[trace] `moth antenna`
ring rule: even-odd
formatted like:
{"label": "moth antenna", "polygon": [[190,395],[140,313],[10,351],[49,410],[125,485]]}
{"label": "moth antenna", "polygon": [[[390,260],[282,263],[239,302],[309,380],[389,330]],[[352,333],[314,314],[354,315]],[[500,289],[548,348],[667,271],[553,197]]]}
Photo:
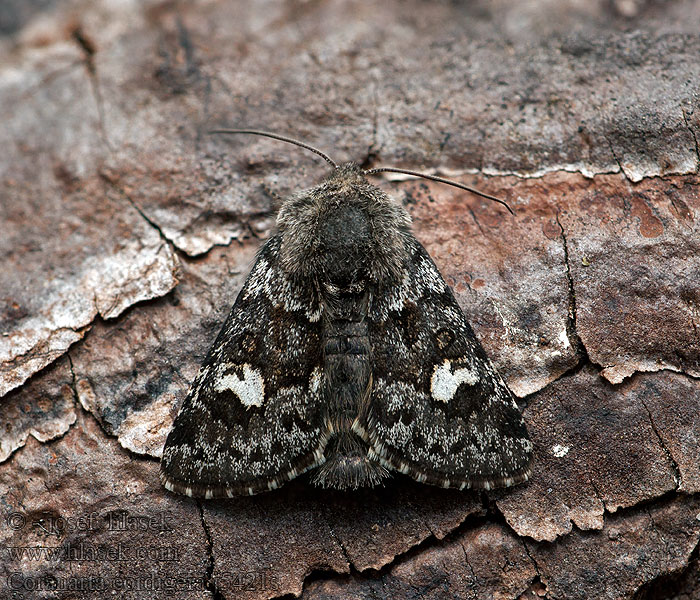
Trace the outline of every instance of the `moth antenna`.
{"label": "moth antenna", "polygon": [[321,157],[334,168],[338,168],[338,165],[327,155],[318,149],[296,139],[269,132],[257,130],[239,129],[215,129],[208,132],[210,134],[249,134],[262,136],[293,144],[311,151]]}
{"label": "moth antenna", "polygon": [[383,172],[389,172],[405,174],[422,178],[450,185],[467,191],[482,197],[496,202],[502,205],[515,217],[514,212],[506,202],[500,199],[463,184],[436,176],[425,174],[419,172],[397,168],[389,167],[380,167],[363,171],[365,175],[371,175]]}

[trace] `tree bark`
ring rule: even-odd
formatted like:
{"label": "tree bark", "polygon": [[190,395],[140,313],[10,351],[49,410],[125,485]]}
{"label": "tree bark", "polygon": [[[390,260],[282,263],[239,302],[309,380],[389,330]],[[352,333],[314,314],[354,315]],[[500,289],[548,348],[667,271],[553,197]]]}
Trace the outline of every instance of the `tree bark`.
{"label": "tree bark", "polygon": [[[353,2],[110,2],[8,1],[0,10],[0,190],[0,481],[1,584],[20,598],[93,598],[98,590],[135,598],[530,598],[700,598],[698,551],[700,536],[700,234],[699,163],[700,7],[695,1],[661,4],[645,0],[547,3]],[[489,356],[520,400],[536,451],[533,479],[512,489],[481,493],[437,489],[396,476],[383,488],[346,493],[317,490],[303,477],[269,494],[227,501],[199,501],[167,493],[158,482],[158,459],[170,426],[262,243],[271,233],[280,198],[320,181],[328,166],[298,148],[259,138],[209,136],[216,126],[251,126],[298,137],[328,152],[336,161],[419,169],[474,185],[509,202],[516,216],[481,198],[433,182],[386,178],[378,183],[410,210],[416,233],[449,283]]]}

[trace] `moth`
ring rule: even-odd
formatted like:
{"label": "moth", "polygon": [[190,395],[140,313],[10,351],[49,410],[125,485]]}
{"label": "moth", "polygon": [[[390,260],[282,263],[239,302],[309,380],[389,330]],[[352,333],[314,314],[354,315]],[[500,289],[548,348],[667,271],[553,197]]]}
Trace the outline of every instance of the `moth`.
{"label": "moth", "polygon": [[398,471],[420,482],[446,487],[487,489],[517,484],[529,478],[532,447],[527,430],[511,392],[494,369],[454,297],[428,253],[411,233],[411,219],[404,208],[366,178],[381,171],[408,173],[447,183],[505,203],[462,185],[438,177],[387,167],[364,171],[352,163],[338,165],[322,152],[297,140],[263,131],[236,129],[212,133],[250,133],[293,143],[317,153],[333,167],[321,184],[288,197],[277,215],[277,232],[263,245],[230,313],[196,377],[167,438],[162,455],[160,477],[164,486],[172,492],[207,498],[251,495],[276,488],[306,471],[314,470],[313,481],[318,486],[343,490],[375,486]]}

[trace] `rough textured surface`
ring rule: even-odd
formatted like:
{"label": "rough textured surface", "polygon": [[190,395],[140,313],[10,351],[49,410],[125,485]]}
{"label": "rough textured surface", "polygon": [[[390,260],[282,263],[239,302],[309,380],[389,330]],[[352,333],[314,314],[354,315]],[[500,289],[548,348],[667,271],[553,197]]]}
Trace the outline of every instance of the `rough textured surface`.
{"label": "rough textured surface", "polygon": [[[698,410],[700,406],[700,385],[693,385],[667,372],[654,377],[640,376],[615,389],[589,367],[573,375],[563,377],[531,400],[525,412],[535,446],[535,474],[530,485],[517,488],[500,499],[497,505],[516,532],[534,539],[553,541],[558,536],[570,533],[573,525],[583,530],[603,528],[605,512],[613,512],[665,494],[679,486],[678,469],[672,450],[665,447],[656,425],[657,415],[677,415],[676,420],[687,423],[687,428],[665,437],[675,440],[677,452],[688,463],[697,465]],[[699,483],[695,475],[689,474],[682,483],[694,490]]]}
{"label": "rough textured surface", "polygon": [[666,367],[700,377],[700,293],[697,283],[700,272],[700,227],[696,210],[700,203],[697,177],[673,178],[633,186],[609,177],[597,177],[595,187],[579,191],[562,204],[560,222],[568,243],[568,260],[576,301],[578,332],[592,360],[603,367],[603,376],[613,383],[618,383],[636,371],[655,371]]}
{"label": "rough textured surface", "polygon": [[[0,272],[0,324],[3,334],[0,338],[0,394],[6,393],[66,352],[68,347],[83,336],[86,329],[98,315],[106,319],[115,318],[132,304],[165,294],[176,284],[177,257],[155,229],[146,223],[128,201],[99,180],[84,183],[81,175],[84,165],[65,165],[60,159],[40,154],[34,158],[26,149],[16,155],[6,155],[0,169],[7,168],[0,176],[6,185],[0,211],[4,234],[0,240],[3,268]],[[28,117],[17,117],[20,122],[31,122]],[[0,140],[4,147],[10,145],[9,140]]]}
{"label": "rough textured surface", "polygon": [[439,547],[431,547],[403,559],[380,576],[360,576],[324,581],[313,581],[301,597],[316,600],[324,600],[343,597],[354,600],[380,598],[492,598],[496,599],[517,598],[526,591],[530,583],[536,576],[536,568],[523,543],[506,528],[496,524],[484,524],[455,535]]}
{"label": "rough textured surface", "polygon": [[697,600],[700,596],[700,562],[698,559],[698,547],[695,551],[688,567],[680,573],[673,576],[661,577],[640,588],[635,596],[635,600],[652,600],[656,598],[670,598],[674,600]]}
{"label": "rough textured surface", "polygon": [[275,580],[277,594],[301,595],[303,579],[313,572],[348,573],[350,569],[362,571],[380,569],[428,538],[440,539],[470,515],[480,511],[479,503],[472,497],[448,490],[432,490],[401,477],[385,490],[355,493],[321,492],[311,487],[307,478],[284,487],[277,496],[269,494],[253,499],[246,498],[230,502],[209,503],[204,510],[204,518],[213,540],[212,553],[214,562],[213,579],[217,588],[227,597],[260,597],[261,590],[239,590],[229,576],[233,571],[256,572],[266,570]]}
{"label": "rough textured surface", "polygon": [[[205,579],[208,560],[208,546],[197,506],[193,502],[183,503],[160,492],[153,462],[131,460],[113,441],[105,439],[104,433],[92,418],[83,412],[74,427],[59,441],[43,445],[31,440],[25,452],[18,452],[10,462],[0,465],[0,493],[3,515],[0,537],[4,554],[0,569],[5,594],[24,594],[25,598],[64,598],[108,596],[121,590],[127,590],[121,597],[139,599],[156,581],[162,586],[178,575],[187,581],[172,586],[188,587],[187,579],[193,580],[190,589],[167,596],[179,598],[209,598],[206,586],[195,581]],[[24,473],[21,482],[16,479],[16,472]],[[177,573],[173,572],[172,564],[177,564]]]}
{"label": "rough textured surface", "polygon": [[468,199],[430,184],[412,184],[404,196],[413,214],[418,237],[425,243],[460,300],[483,343],[515,392],[520,396],[535,392],[578,363],[583,352],[604,369],[602,375],[615,384],[637,371],[677,370],[696,377],[700,375],[700,294],[697,283],[700,272],[700,226],[697,215],[700,200],[696,176],[649,180],[633,185],[619,176],[602,175],[589,179],[562,173],[526,180],[505,177],[497,184],[489,180],[488,191],[509,201],[518,214],[513,218],[483,201]]}
{"label": "rough textured surface", "polygon": [[62,436],[76,420],[72,385],[73,380],[69,361],[65,356],[47,369],[43,376],[10,393],[1,400],[0,425],[0,462],[4,461],[16,450],[24,445],[30,435],[41,443]]}
{"label": "rough textured surface", "polygon": [[680,570],[688,564],[689,558],[697,546],[700,532],[699,505],[698,498],[680,497],[671,502],[664,502],[652,507],[645,507],[628,514],[611,516],[603,531],[592,534],[575,532],[556,545],[533,545],[527,542],[532,557],[538,566],[542,581],[546,583],[549,598],[572,600],[594,598],[612,599],[630,597],[641,585],[646,584],[662,574]]}
{"label": "rough textured surface", "polygon": [[[438,547],[432,547],[401,561],[386,572],[312,582],[305,591],[303,598],[322,600],[333,598],[371,599],[378,598],[527,598],[544,597],[556,600],[599,598],[612,599],[631,597],[637,589],[646,586],[662,573],[682,568],[696,548],[700,525],[697,512],[700,507],[698,499],[684,498],[679,502],[663,503],[654,508],[636,510],[628,515],[611,517],[603,530],[592,534],[575,532],[557,544],[537,544],[519,539],[503,526],[489,524],[466,531]],[[663,593],[649,598],[667,598]]]}
{"label": "rough textured surface", "polygon": [[[373,5],[349,0],[266,2],[12,1],[0,7],[0,230],[0,534],[2,590],[36,598],[95,598],[84,578],[100,577],[125,598],[267,598],[302,595],[312,598],[698,598],[700,347],[698,140],[700,135],[698,3],[622,0],[587,2],[389,2]],[[506,199],[518,213],[513,219],[495,204],[428,182],[386,181],[381,185],[409,208],[417,236],[435,259],[487,351],[523,404],[537,454],[533,480],[526,486],[479,496],[447,492],[396,478],[384,489],[347,495],[321,493],[302,480],[266,496],[228,502],[196,502],[166,493],[157,483],[157,461],[165,435],[193,376],[228,311],[259,244],[270,232],[279,196],[317,181],[327,167],[307,152],[265,139],[207,137],[211,126],[244,124],[296,135],[329,152],[337,160],[418,168],[449,175]],[[172,531],[138,518],[129,532],[106,527],[115,511],[154,518],[166,513]],[[47,555],[47,548],[83,542],[83,554]],[[86,544],[122,554],[122,559],[90,558]],[[12,571],[21,573],[18,590],[7,590]],[[21,559],[6,547],[33,547]],[[94,513],[94,527],[78,527]]]}

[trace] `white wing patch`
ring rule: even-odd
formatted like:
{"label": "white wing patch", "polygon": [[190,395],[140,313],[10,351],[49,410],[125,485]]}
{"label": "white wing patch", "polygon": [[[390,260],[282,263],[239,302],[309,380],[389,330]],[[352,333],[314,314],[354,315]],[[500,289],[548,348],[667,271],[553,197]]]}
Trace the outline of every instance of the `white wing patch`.
{"label": "white wing patch", "polygon": [[222,392],[226,390],[233,392],[246,407],[254,406],[261,407],[264,400],[264,380],[261,373],[246,363],[242,366],[243,370],[243,376],[242,380],[237,374],[222,375],[217,379],[214,387],[217,392]]}
{"label": "white wing patch", "polygon": [[470,385],[474,385],[478,380],[478,374],[475,370],[468,368],[458,368],[453,372],[451,366],[451,360],[445,359],[442,364],[436,366],[431,379],[431,394],[434,399],[447,403],[453,398],[459,386],[463,383]]}

